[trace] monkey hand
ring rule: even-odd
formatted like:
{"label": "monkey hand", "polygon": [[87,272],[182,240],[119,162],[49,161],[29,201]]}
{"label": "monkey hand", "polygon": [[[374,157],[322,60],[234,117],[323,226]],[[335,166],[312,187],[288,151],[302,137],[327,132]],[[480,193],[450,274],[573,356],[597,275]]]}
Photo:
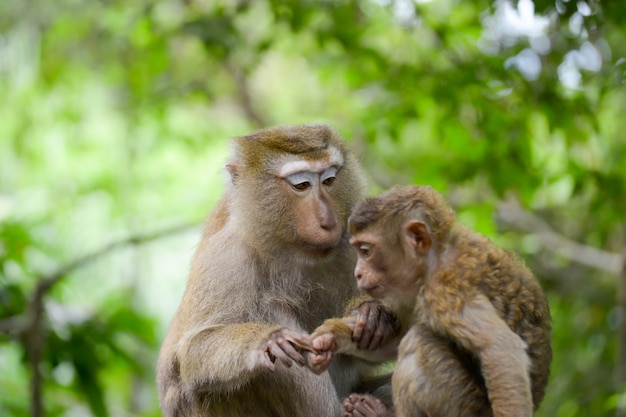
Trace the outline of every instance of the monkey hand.
{"label": "monkey hand", "polygon": [[396,316],[383,305],[374,301],[369,301],[362,304],[356,309],[351,312],[350,316],[356,318],[356,322],[353,329],[352,340],[357,344],[359,349],[374,351],[385,345],[396,336],[399,330],[399,324]]}
{"label": "monkey hand", "polygon": [[308,335],[304,333],[298,332],[283,328],[272,333],[268,339],[263,344],[259,352],[261,357],[262,362],[268,370],[273,372],[275,369],[275,361],[278,359],[281,363],[287,367],[291,367],[294,361],[301,366],[305,366],[307,362],[304,357],[302,352],[305,351],[313,352]]}
{"label": "monkey hand", "polygon": [[332,361],[333,356],[333,352],[339,350],[345,351],[352,343],[351,339],[352,329],[348,323],[344,323],[344,319],[334,318],[327,320],[315,330],[311,336],[311,344],[315,351],[307,354],[307,367],[317,374],[319,374],[328,369]]}
{"label": "monkey hand", "polygon": [[306,365],[310,370],[317,374],[320,374],[329,368],[332,362],[333,354],[334,353],[330,350],[326,351],[316,352],[307,352],[306,355],[307,364]]}
{"label": "monkey hand", "polygon": [[[334,353],[347,354],[359,357],[371,361],[379,361],[388,360],[397,356],[397,346],[400,338],[396,336],[395,316],[384,310],[375,322],[378,326],[374,333],[381,331],[382,337],[376,339],[378,344],[374,348],[370,342],[369,349],[359,348],[359,342],[354,340],[353,333],[359,317],[355,314],[346,317],[328,319],[310,335],[311,346],[315,351],[307,354],[307,365],[313,372],[320,373],[329,368]],[[392,339],[396,342],[391,343]]]}
{"label": "monkey hand", "polygon": [[343,318],[333,318],[325,320],[323,324],[318,327],[311,335],[311,342],[312,346],[317,352],[332,351],[339,351],[343,352],[348,349],[352,342],[352,334],[355,321],[353,317],[345,317]]}

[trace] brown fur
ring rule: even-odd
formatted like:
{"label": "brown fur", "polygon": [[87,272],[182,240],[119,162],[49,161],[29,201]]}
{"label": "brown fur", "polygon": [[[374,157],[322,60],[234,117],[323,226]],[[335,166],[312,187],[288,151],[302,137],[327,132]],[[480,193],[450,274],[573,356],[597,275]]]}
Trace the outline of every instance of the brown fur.
{"label": "brown fur", "polygon": [[[187,288],[162,347],[158,365],[158,389],[161,406],[165,417],[199,416],[318,417],[341,415],[339,398],[349,393],[358,381],[360,369],[352,357],[341,358],[333,365],[330,374],[316,375],[296,365],[289,367],[276,358],[271,372],[272,350],[287,333],[286,328],[305,335],[321,324],[324,318],[340,315],[347,301],[357,293],[351,273],[356,259],[344,235],[350,208],[364,195],[364,178],[354,158],[347,150],[341,138],[328,126],[290,126],[272,128],[233,140],[233,157],[227,167],[232,179],[223,197],[207,220],[203,236],[193,259]],[[290,158],[314,161],[326,161],[328,148],[340,149],[344,162],[330,191],[325,189],[313,200],[327,216],[330,209],[336,216],[338,229],[314,231],[318,219],[295,211],[294,195],[275,171]],[[335,245],[317,252],[303,249],[298,230],[306,230],[314,241],[324,233],[339,236]],[[299,228],[299,222],[309,222],[304,229]]]}
{"label": "brown fur", "polygon": [[[465,227],[454,223],[454,213],[439,194],[430,187],[407,186],[395,188],[356,206],[350,219],[351,242],[360,256],[355,271],[360,288],[384,299],[396,312],[406,332],[398,347],[398,359],[392,382],[395,411],[399,416],[427,416],[432,417],[465,416],[530,416],[544,397],[552,356],[550,336],[551,322],[547,301],[538,282],[528,268],[511,253],[497,247],[488,239]],[[313,343],[322,340],[339,351],[353,352],[356,348],[346,335],[346,329],[330,319],[314,333]],[[371,402],[366,396],[356,400]],[[373,351],[367,353],[376,360]]]}

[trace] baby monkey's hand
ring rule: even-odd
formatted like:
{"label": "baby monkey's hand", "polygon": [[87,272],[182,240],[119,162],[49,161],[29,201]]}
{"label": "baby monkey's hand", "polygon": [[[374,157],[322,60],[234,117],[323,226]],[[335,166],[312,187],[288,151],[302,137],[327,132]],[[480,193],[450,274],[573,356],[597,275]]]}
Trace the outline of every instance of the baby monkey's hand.
{"label": "baby monkey's hand", "polygon": [[333,352],[347,352],[353,349],[352,335],[356,318],[354,317],[345,317],[343,318],[336,318],[328,319],[311,334],[310,338],[312,347],[316,352],[307,352],[307,367],[317,374],[321,373],[328,369],[332,361]]}

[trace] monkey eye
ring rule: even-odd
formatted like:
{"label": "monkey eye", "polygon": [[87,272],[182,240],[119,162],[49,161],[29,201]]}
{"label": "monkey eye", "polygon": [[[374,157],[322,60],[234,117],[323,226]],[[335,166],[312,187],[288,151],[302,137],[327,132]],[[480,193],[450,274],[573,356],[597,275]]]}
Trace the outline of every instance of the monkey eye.
{"label": "monkey eye", "polygon": [[371,254],[371,247],[368,245],[364,244],[360,244],[359,246],[358,244],[358,251],[361,255],[364,258],[368,258]]}
{"label": "monkey eye", "polygon": [[307,181],[299,183],[294,184],[290,184],[293,188],[299,191],[303,191],[307,189],[311,186],[310,182]]}
{"label": "monkey eye", "polygon": [[321,175],[321,181],[323,185],[328,186],[332,186],[334,183],[336,179],[337,169],[336,167],[330,167],[330,168],[324,171]]}
{"label": "monkey eye", "polygon": [[311,174],[306,172],[299,172],[288,176],[285,179],[291,186],[294,190],[299,191],[304,191],[308,189],[312,186],[311,178]]}

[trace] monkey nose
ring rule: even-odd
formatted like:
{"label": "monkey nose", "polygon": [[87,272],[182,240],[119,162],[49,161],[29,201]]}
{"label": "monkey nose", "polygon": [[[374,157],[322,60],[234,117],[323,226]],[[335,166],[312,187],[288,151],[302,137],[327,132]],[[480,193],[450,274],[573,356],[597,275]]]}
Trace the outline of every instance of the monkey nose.
{"label": "monkey nose", "polygon": [[330,213],[330,215],[326,215],[321,218],[320,221],[320,226],[323,230],[330,231],[336,228],[337,224],[336,218],[335,217],[333,213]]}

